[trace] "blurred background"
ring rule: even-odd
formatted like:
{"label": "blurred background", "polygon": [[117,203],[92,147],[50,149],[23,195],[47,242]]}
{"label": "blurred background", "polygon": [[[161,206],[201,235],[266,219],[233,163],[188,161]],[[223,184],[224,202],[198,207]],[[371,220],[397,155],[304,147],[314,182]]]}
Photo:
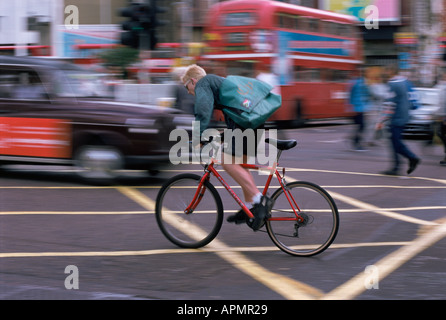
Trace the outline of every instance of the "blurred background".
{"label": "blurred background", "polygon": [[[133,100],[144,103],[173,104],[175,100],[171,89],[159,89],[158,97],[148,97],[134,87],[124,86],[130,84],[172,84],[179,80],[178,68],[193,63],[200,63],[210,72],[222,75],[235,74],[254,76],[261,72],[270,72],[276,75],[282,90],[284,108],[291,111],[276,115],[279,119],[293,119],[294,125],[306,119],[345,116],[350,109],[346,106],[347,86],[340,84],[347,82],[358,67],[365,65],[370,82],[382,81],[380,72],[387,65],[396,62],[417,87],[435,87],[445,62],[446,32],[445,12],[446,0],[314,0],[254,1],[258,8],[262,2],[274,2],[276,7],[269,7],[271,20],[260,10],[251,17],[245,12],[253,12],[252,1],[241,1],[225,8],[220,5],[235,1],[202,0],[142,0],[138,1],[120,0],[0,0],[0,55],[35,56],[69,61],[112,76],[107,79],[109,85],[119,89],[115,91],[117,100]],[[340,20],[336,15],[320,17],[317,13],[295,11],[295,5],[354,16],[355,21]],[[316,101],[308,96],[308,92],[328,92],[323,101]],[[332,105],[331,110],[320,111],[328,103]],[[232,13],[225,18],[223,11]],[[302,92],[296,94],[297,84]],[[332,21],[339,23],[333,27]]]}
{"label": "blurred background", "polygon": [[[120,34],[122,30],[122,23],[129,18],[121,16],[120,11],[134,3],[154,3],[164,11],[157,14],[159,21],[164,21],[156,29],[156,35],[159,41],[157,49],[172,49],[181,45],[189,45],[192,49],[182,54],[196,56],[200,54],[199,50],[204,44],[205,29],[210,8],[222,1],[214,0],[185,0],[181,1],[169,0],[146,1],[112,0],[20,0],[14,1],[0,0],[0,53],[10,55],[29,55],[50,56],[69,59],[93,59],[99,50],[120,42]],[[373,64],[383,63],[389,60],[401,60],[409,66],[416,63],[434,66],[444,62],[445,22],[445,0],[389,0],[385,1],[375,0],[285,0],[280,2],[325,10],[356,15],[360,19],[359,24],[364,42],[364,54],[365,62]],[[368,29],[364,22],[365,17],[364,8],[372,4],[379,8],[379,29]],[[432,77],[432,67],[422,71]]]}

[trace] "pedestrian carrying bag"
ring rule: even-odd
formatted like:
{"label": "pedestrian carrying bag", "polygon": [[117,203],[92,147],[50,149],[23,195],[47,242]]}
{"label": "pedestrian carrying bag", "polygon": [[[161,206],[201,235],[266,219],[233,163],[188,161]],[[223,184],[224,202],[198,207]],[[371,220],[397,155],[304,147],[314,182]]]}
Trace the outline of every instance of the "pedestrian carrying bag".
{"label": "pedestrian carrying bag", "polygon": [[222,109],[224,113],[235,122],[242,127],[246,129],[248,128],[255,129],[264,124],[269,117],[281,106],[281,96],[270,92],[273,88],[271,85],[253,78],[238,76],[228,76],[223,82],[220,88],[220,103],[225,106],[230,107]]}

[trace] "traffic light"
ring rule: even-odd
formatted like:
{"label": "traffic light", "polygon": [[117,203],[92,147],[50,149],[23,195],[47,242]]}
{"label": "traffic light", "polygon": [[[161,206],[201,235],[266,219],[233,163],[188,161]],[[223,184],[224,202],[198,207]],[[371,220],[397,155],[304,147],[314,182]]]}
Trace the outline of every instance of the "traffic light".
{"label": "traffic light", "polygon": [[138,49],[140,44],[140,31],[142,30],[142,26],[140,22],[140,15],[139,13],[141,9],[141,5],[136,3],[131,3],[128,7],[122,8],[119,11],[120,16],[129,18],[128,20],[122,23],[122,29],[125,31],[121,33],[121,44],[132,47],[133,48]]}
{"label": "traffic light", "polygon": [[150,22],[151,22],[149,30],[148,30],[150,42],[150,47],[152,51],[155,48],[158,41],[157,35],[156,34],[158,30],[156,29],[160,26],[161,26],[165,24],[165,22],[159,19],[157,14],[159,13],[163,13],[167,11],[164,7],[160,7],[156,5],[157,0],[150,0]]}
{"label": "traffic light", "polygon": [[138,49],[147,50],[154,50],[158,41],[156,35],[157,27],[163,25],[163,22],[158,19],[157,13],[162,13],[166,11],[165,9],[156,5],[156,0],[147,0],[143,3],[131,3],[127,8],[120,8],[119,15],[130,19],[122,24],[122,29],[126,31],[121,33],[121,44]]}

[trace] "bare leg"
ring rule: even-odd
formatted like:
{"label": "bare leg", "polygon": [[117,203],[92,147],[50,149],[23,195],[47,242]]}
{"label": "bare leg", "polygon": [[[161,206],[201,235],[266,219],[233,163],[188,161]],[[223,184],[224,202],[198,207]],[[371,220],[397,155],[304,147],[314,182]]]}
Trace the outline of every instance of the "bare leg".
{"label": "bare leg", "polygon": [[230,164],[221,164],[226,172],[241,186],[246,203],[252,203],[254,196],[260,192],[257,187],[255,183],[254,178],[252,174],[248,169],[244,168],[239,164],[236,164],[234,156]]}

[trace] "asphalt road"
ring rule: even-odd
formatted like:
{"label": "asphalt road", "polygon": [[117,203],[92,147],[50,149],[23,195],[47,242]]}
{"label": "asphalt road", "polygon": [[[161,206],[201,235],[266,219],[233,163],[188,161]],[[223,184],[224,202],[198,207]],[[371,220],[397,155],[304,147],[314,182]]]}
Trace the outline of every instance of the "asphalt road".
{"label": "asphalt road", "polygon": [[[439,165],[444,153],[440,145],[426,146],[420,141],[408,141],[409,145],[422,159],[422,163],[411,176],[392,177],[381,175],[381,171],[388,169],[390,156],[386,140],[364,152],[351,152],[347,139],[351,125],[312,127],[281,132],[280,136],[299,140],[298,147],[283,154],[281,165],[287,167],[287,180],[306,180],[320,185],[328,190],[338,205],[341,223],[337,239],[327,251],[312,258],[298,258],[285,254],[275,247],[265,232],[254,232],[244,225],[236,226],[225,222],[216,240],[203,249],[191,250],[177,248],[162,236],[156,224],[153,207],[158,190],[165,179],[181,172],[203,172],[198,165],[178,165],[153,178],[140,172],[127,173],[112,186],[95,186],[79,182],[70,170],[45,170],[41,167],[11,166],[0,171],[0,299],[93,299],[244,300],[262,300],[339,299],[343,300],[406,299],[446,299],[446,168]],[[226,211],[237,210],[235,202],[220,188]],[[255,174],[259,186],[266,177]],[[214,178],[214,185],[220,185]]]}

